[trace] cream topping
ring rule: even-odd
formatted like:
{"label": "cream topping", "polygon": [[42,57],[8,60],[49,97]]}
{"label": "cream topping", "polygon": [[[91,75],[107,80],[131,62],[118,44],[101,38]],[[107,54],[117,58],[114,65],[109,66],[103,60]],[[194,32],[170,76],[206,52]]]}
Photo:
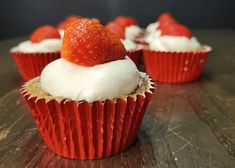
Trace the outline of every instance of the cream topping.
{"label": "cream topping", "polygon": [[131,94],[139,86],[140,82],[140,73],[137,68],[135,64],[130,60],[127,56],[124,60],[118,60],[90,67],[79,66],[79,65],[69,62],[66,60],[61,58],[52,62],[45,67],[41,74],[41,88],[52,96],[69,98],[73,100],[85,100],[91,102],[98,100],[103,100],[116,98],[125,95]]}
{"label": "cream topping", "polygon": [[128,39],[133,40],[143,31],[139,26],[135,25],[130,25],[132,26],[129,26],[125,28],[125,39]]}
{"label": "cream topping", "polygon": [[45,52],[60,52],[62,44],[62,43],[61,39],[45,39],[38,43],[33,43],[30,41],[29,40],[19,43],[18,46],[15,47],[10,50],[13,52],[23,52],[28,53]]}
{"label": "cream topping", "polygon": [[200,43],[199,43],[195,37],[189,38],[182,36],[160,36],[158,37],[152,38],[149,43],[149,48],[150,50],[165,51],[179,52],[196,51],[200,49],[201,47]]}

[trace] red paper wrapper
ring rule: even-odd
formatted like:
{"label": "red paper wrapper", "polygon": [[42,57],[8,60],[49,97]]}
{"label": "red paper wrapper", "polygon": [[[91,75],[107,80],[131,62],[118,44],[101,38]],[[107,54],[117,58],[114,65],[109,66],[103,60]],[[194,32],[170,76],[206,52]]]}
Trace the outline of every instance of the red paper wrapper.
{"label": "red paper wrapper", "polygon": [[130,50],[132,51],[128,51],[127,54],[136,65],[138,66],[140,62],[140,59],[142,55],[142,50]]}
{"label": "red paper wrapper", "polygon": [[203,71],[208,55],[211,51],[211,49],[209,46],[205,46],[201,51],[193,52],[169,52],[153,51],[145,49],[143,52],[144,60],[145,67],[147,72],[152,78],[154,80],[165,83],[182,83],[191,82],[199,79]]}
{"label": "red paper wrapper", "polygon": [[25,81],[29,80],[40,75],[44,67],[49,63],[59,58],[60,58],[60,52],[48,53],[29,53],[15,52],[11,52],[11,54],[15,61],[18,67],[18,69],[22,77]]}
{"label": "red paper wrapper", "polygon": [[66,99],[60,102],[54,99],[48,102],[43,98],[34,97],[27,92],[27,90],[22,87],[21,92],[30,109],[41,134],[45,142],[50,149],[61,156],[69,158],[86,160],[87,159],[98,159],[111,156],[119,153],[127,149],[135,140],[141,124],[145,110],[149,102],[155,88],[153,84],[150,90],[143,95],[137,95],[136,98],[129,96],[125,99],[119,98],[115,100],[97,101],[90,103],[86,101],[80,102]]}

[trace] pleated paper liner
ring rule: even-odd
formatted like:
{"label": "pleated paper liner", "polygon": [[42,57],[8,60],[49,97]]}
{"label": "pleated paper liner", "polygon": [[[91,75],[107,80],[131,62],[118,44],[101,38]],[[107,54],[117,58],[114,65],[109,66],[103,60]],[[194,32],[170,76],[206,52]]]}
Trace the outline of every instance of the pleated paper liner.
{"label": "pleated paper liner", "polygon": [[137,66],[138,66],[140,62],[140,58],[142,57],[142,49],[137,49],[139,50],[133,50],[127,51],[127,54],[136,65]]}
{"label": "pleated paper liner", "polygon": [[22,87],[21,92],[27,103],[30,109],[41,134],[45,142],[50,149],[61,156],[69,158],[86,160],[89,159],[98,159],[108,157],[122,152],[128,148],[135,140],[139,131],[145,110],[155,89],[155,86],[148,77],[149,89],[140,94],[127,96],[124,98],[118,98],[114,100],[98,101],[91,103],[84,101],[80,102],[66,99],[59,101],[55,99],[48,101],[44,98],[40,98],[29,93],[26,88],[26,84]]}
{"label": "pleated paper liner", "polygon": [[204,46],[202,50],[193,52],[169,52],[153,51],[146,49],[144,49],[143,53],[145,68],[147,72],[151,77],[154,80],[159,82],[168,83],[185,83],[194,81],[199,79],[204,69],[205,64],[208,57],[208,55],[211,51],[211,47],[207,46]]}
{"label": "pleated paper liner", "polygon": [[20,73],[22,77],[25,81],[27,81],[31,79],[40,75],[44,67],[51,62],[59,58],[60,58],[60,52],[44,53],[29,53],[15,52],[11,52],[11,54],[14,59]]}

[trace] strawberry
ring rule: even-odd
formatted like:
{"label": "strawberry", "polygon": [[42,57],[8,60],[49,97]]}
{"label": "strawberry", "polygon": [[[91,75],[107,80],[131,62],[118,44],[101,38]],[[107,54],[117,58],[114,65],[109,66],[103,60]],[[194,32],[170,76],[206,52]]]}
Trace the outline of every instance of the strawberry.
{"label": "strawberry", "polygon": [[174,24],[169,25],[171,26],[166,26],[161,29],[161,35],[164,36],[162,35],[177,36],[184,36],[188,38],[191,38],[192,37],[192,33],[191,32],[187,27],[183,25],[178,23],[174,23]]}
{"label": "strawberry", "polygon": [[82,66],[93,66],[98,64],[102,64],[107,62],[125,58],[126,51],[120,39],[107,29],[98,22],[94,20],[82,19],[74,22],[68,25],[65,30],[62,47],[61,55],[64,59]]}
{"label": "strawberry", "polygon": [[162,14],[158,17],[157,21],[161,24],[164,22],[175,22],[176,23],[177,22],[170,13],[166,12]]}
{"label": "strawberry", "polygon": [[57,28],[60,29],[65,29],[66,25],[71,23],[79,19],[82,19],[84,17],[73,15],[71,15],[69,16],[63,20],[63,21],[58,24]]}
{"label": "strawberry", "polygon": [[30,41],[33,43],[38,43],[43,40],[46,39],[50,39],[55,38],[59,39],[60,37],[59,31],[54,27],[49,25],[45,25],[43,26],[42,26],[33,31],[33,32],[30,37]]}
{"label": "strawberry", "polygon": [[115,18],[114,22],[115,22],[119,25],[125,27],[133,25],[137,25],[138,24],[136,19],[132,17],[128,16],[119,16]]}
{"label": "strawberry", "polygon": [[125,27],[118,25],[116,22],[112,21],[108,23],[104,26],[108,29],[118,37],[121,39],[125,39]]}
{"label": "strawberry", "polygon": [[174,20],[168,20],[164,21],[161,21],[158,27],[156,28],[159,30],[164,29],[164,27],[168,27],[174,24],[176,24],[178,23]]}

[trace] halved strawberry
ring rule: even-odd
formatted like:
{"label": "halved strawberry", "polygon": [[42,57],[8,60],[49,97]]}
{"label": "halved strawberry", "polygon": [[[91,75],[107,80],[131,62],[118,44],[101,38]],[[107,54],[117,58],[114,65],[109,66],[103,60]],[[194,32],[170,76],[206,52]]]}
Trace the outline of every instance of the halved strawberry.
{"label": "halved strawberry", "polygon": [[120,39],[116,36],[110,31],[104,27],[98,22],[94,20],[82,19],[74,22],[66,26],[63,41],[61,54],[62,58],[79,65],[86,66],[93,66],[98,64],[102,64],[107,62],[125,58],[126,51]]}
{"label": "halved strawberry", "polygon": [[125,27],[118,25],[116,22],[112,21],[108,23],[104,26],[108,29],[118,37],[121,39],[125,39]]}
{"label": "halved strawberry", "polygon": [[115,18],[114,22],[115,22],[121,26],[125,27],[133,25],[137,25],[138,23],[136,19],[130,16],[119,16]]}
{"label": "halved strawberry", "polygon": [[192,33],[191,33],[190,29],[189,29],[185,26],[181,24],[177,23],[173,24],[172,24],[168,26],[163,27],[161,30],[161,35],[164,36],[162,35],[177,36],[184,36],[188,38],[191,38],[192,37]]}
{"label": "halved strawberry", "polygon": [[163,13],[158,17],[157,21],[160,22],[161,25],[163,22],[175,22],[176,23],[177,22],[170,13],[166,12],[164,13]]}
{"label": "halved strawberry", "polygon": [[57,28],[60,29],[65,29],[66,25],[71,23],[79,19],[82,19],[83,17],[75,15],[71,15],[67,17],[63,20],[63,21],[58,24]]}
{"label": "halved strawberry", "polygon": [[164,27],[168,27],[174,24],[176,24],[178,23],[174,20],[164,20],[166,21],[161,21],[158,27],[156,28],[159,30],[164,29]]}
{"label": "halved strawberry", "polygon": [[49,25],[45,25],[43,26],[42,26],[33,31],[33,32],[30,37],[30,41],[33,43],[38,43],[43,40],[48,39],[52,39],[54,38],[59,39],[60,37],[59,31],[54,27]]}

